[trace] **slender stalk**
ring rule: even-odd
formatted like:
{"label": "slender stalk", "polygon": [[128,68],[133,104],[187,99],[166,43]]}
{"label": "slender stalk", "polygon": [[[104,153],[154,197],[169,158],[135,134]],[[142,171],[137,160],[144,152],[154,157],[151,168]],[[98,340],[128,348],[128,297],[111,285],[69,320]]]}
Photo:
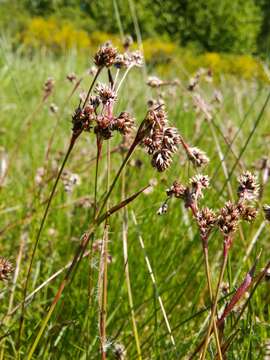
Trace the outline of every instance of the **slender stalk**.
{"label": "slender stalk", "polygon": [[[204,260],[205,266],[205,270],[207,278],[208,288],[211,301],[212,303],[213,299],[212,286],[209,263],[208,252],[208,247],[204,246],[203,245]],[[213,322],[214,328],[214,332],[217,348],[218,354],[218,358],[221,360],[223,359],[220,343],[219,339],[219,335],[216,323],[216,321]]]}
{"label": "slender stalk", "polygon": [[[89,242],[90,238],[95,231],[97,226],[109,216],[107,214],[105,218],[101,215],[100,215],[105,206],[114,187],[121,173],[140,140],[141,137],[144,132],[143,123],[142,123],[137,133],[136,137],[127,154],[116,175],[105,198],[102,206],[98,212],[95,218],[91,224],[87,233],[83,238],[76,252],[71,265],[68,270],[65,277],[60,286],[47,314],[43,320],[39,331],[30,350],[26,359],[30,360],[36,348],[47,325],[57,304],[73,270],[78,260],[84,252]],[[139,192],[133,196],[132,199],[139,195],[142,192]],[[112,209],[111,213],[115,212]]]}
{"label": "slender stalk", "polygon": [[[213,301],[212,281],[211,278],[209,262],[208,251],[208,239],[209,235],[204,236],[206,237],[201,236],[202,248],[203,248],[204,262],[206,276],[207,278],[208,290],[211,302]],[[215,339],[217,347],[219,359],[223,360],[221,349],[219,338],[219,335],[216,323],[216,321],[214,321],[214,331]],[[198,211],[196,206],[190,205],[190,208],[194,217],[197,222],[197,211]],[[182,138],[181,141],[184,147],[186,146]]]}
{"label": "slender stalk", "polygon": [[83,236],[80,244],[71,263],[63,280],[55,296],[47,314],[41,323],[41,327],[27,356],[26,359],[29,360],[31,359],[38,344],[45,329],[62,294],[77,263],[81,258],[81,254],[84,254],[86,248],[89,242],[91,236],[94,232],[98,223],[93,223],[89,228],[88,232]]}
{"label": "slender stalk", "polygon": [[213,324],[215,319],[216,309],[217,311],[218,296],[220,288],[221,283],[223,280],[224,275],[226,267],[228,257],[228,253],[226,252],[223,257],[223,260],[221,270],[219,276],[218,282],[214,299],[214,303],[213,303],[210,321],[209,326],[207,332],[207,334],[205,338],[203,350],[201,359],[204,360],[205,360],[207,350],[208,346],[209,339],[213,328]]}
{"label": "slender stalk", "polygon": [[102,70],[102,67],[99,67],[90,86],[86,97],[82,107],[83,108],[85,107],[89,99],[91,92],[96,81],[98,77]]}
{"label": "slender stalk", "polygon": [[[107,294],[108,276],[107,271],[108,273],[108,265],[107,261],[108,257],[108,241],[109,225],[107,217],[105,226],[104,243],[103,247],[104,251],[101,255],[103,264],[102,269],[103,267],[103,275],[102,298],[102,305],[100,315],[100,323],[101,345],[101,356],[102,360],[106,360],[106,329],[107,307]],[[110,159],[110,142],[108,139],[107,144],[107,192],[109,191],[110,181],[110,166],[111,168]],[[107,201],[107,212],[109,209],[109,204]]]}
{"label": "slender stalk", "polygon": [[[166,312],[161,296],[159,294],[157,283],[154,274],[150,261],[146,253],[144,242],[142,237],[139,233],[139,239],[140,245],[142,249],[144,252],[144,256],[148,271],[156,293],[158,295],[158,299],[160,306],[164,319],[170,338],[172,344],[175,348],[175,340],[173,336],[171,328]],[[138,224],[134,212],[132,212],[132,216],[134,224],[137,226]]]}
{"label": "slender stalk", "polygon": [[[122,230],[123,252],[124,257],[125,275],[127,288],[129,305],[130,309],[133,329],[133,332],[135,340],[138,358],[140,360],[142,360],[140,341],[136,322],[134,307],[132,291],[129,272],[128,253],[128,249],[127,232],[128,234],[127,212],[126,208],[123,208],[123,215]],[[126,175],[126,174],[125,169],[122,173],[122,182],[121,197],[123,201],[125,198],[125,190],[126,181],[125,183]]]}
{"label": "slender stalk", "polygon": [[131,66],[129,66],[123,75],[122,79],[120,81],[116,90],[116,96],[118,93],[120,88],[123,83],[129,72],[133,66],[132,64]]}
{"label": "slender stalk", "polygon": [[19,349],[23,328],[24,317],[25,309],[25,301],[27,294],[28,287],[34,259],[36,252],[40,239],[41,234],[45,224],[48,214],[50,206],[58,184],[60,178],[64,169],[66,163],[70,155],[75,144],[76,140],[80,134],[80,133],[76,134],[73,134],[71,138],[69,146],[57,176],[55,181],[44,213],[41,222],[35,241],[34,246],[31,257],[29,266],[25,283],[23,293],[23,299],[22,310],[21,314],[19,330],[18,347]]}
{"label": "slender stalk", "polygon": [[101,156],[102,146],[102,141],[97,134],[96,138],[97,154],[96,158],[95,175],[94,192],[94,218],[96,217],[97,209],[97,195],[98,179],[99,161]]}
{"label": "slender stalk", "polygon": [[[14,272],[12,288],[11,289],[10,297],[9,302],[8,309],[7,313],[4,318],[2,324],[5,322],[5,325],[8,327],[11,315],[10,312],[13,306],[14,298],[15,291],[19,273],[20,271],[21,264],[23,253],[23,252],[25,245],[25,238],[23,235],[21,238],[19,251],[18,254],[16,261],[16,267]],[[5,348],[6,336],[1,343],[1,349],[0,360],[4,360],[5,358]]]}

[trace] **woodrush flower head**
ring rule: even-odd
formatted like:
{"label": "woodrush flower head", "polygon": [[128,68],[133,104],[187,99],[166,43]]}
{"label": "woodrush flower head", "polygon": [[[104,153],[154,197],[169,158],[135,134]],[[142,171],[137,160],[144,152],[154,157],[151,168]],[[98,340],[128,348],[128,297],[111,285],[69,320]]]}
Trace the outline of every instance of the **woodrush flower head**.
{"label": "woodrush flower head", "polygon": [[92,124],[95,118],[94,107],[91,105],[86,105],[84,109],[83,109],[79,106],[75,111],[72,117],[73,128],[72,129],[74,133],[78,133],[84,130],[85,131],[89,131],[91,130]]}
{"label": "woodrush flower head", "polygon": [[94,62],[96,66],[100,68],[103,67],[108,67],[112,66],[115,60],[116,54],[117,56],[117,50],[109,43],[105,43],[107,44],[102,45],[95,55],[94,58]]}
{"label": "woodrush flower head", "polygon": [[108,117],[104,115],[98,115],[96,118],[96,125],[94,129],[94,132],[99,135],[99,136],[105,140],[107,140],[112,137],[112,127],[111,129],[112,124],[112,120]]}
{"label": "woodrush flower head", "polygon": [[46,81],[43,86],[43,95],[44,93],[43,98],[44,100],[48,98],[51,94],[53,90],[55,83],[54,79],[51,77],[49,77]]}
{"label": "woodrush flower head", "polygon": [[203,151],[196,147],[189,147],[185,148],[188,158],[192,163],[195,167],[200,167],[204,166],[208,164],[210,160],[209,159]]}
{"label": "woodrush flower head", "polygon": [[196,200],[202,197],[203,197],[203,195],[202,190],[203,190],[209,187],[209,178],[207,175],[203,175],[199,174],[191,178],[189,181],[191,185],[191,189],[190,192],[193,199]]}
{"label": "woodrush flower head", "polygon": [[80,184],[80,179],[79,175],[71,172],[67,170],[64,170],[62,174],[61,179],[63,183],[65,192],[70,193],[72,193],[74,189],[75,186]]}
{"label": "woodrush flower head", "polygon": [[138,50],[132,52],[130,52],[129,55],[130,56],[132,65],[138,67],[142,67],[144,62],[143,60],[143,56],[141,52]]}
{"label": "woodrush flower head", "polygon": [[250,222],[254,221],[258,213],[257,209],[253,207],[245,205],[246,204],[240,203],[239,202],[238,206],[237,206],[240,213],[241,219],[245,221]]}
{"label": "woodrush flower head", "polygon": [[259,186],[257,182],[257,176],[254,175],[248,171],[246,171],[238,177],[238,181],[239,185],[238,190],[237,192],[240,199],[245,200],[252,200],[257,198],[259,194]]}
{"label": "woodrush flower head", "polygon": [[217,221],[217,217],[213,210],[206,207],[199,211],[198,210],[197,216],[197,220],[200,232],[202,237],[207,237],[209,234],[212,228],[213,228]]}
{"label": "woodrush flower head", "polygon": [[98,83],[95,89],[95,91],[104,105],[106,105],[115,101],[117,96],[116,95],[115,91],[109,85]]}
{"label": "woodrush flower head", "polygon": [[131,56],[127,53],[123,53],[125,54],[118,54],[115,59],[114,64],[115,67],[119,69],[126,68],[127,68],[132,65],[132,60]]}
{"label": "woodrush flower head", "polygon": [[170,188],[166,190],[167,196],[171,197],[173,196],[177,198],[184,198],[187,188],[177,181],[174,181],[173,185]]}
{"label": "woodrush flower head", "polygon": [[220,230],[223,234],[227,236],[232,234],[233,233],[237,230],[238,224],[240,217],[240,213],[237,205],[234,204],[230,201],[224,204],[226,205],[220,210],[220,214],[219,214],[217,223]]}
{"label": "woodrush flower head", "polygon": [[0,257],[0,280],[3,281],[7,280],[10,274],[14,271],[13,266],[10,261],[3,257]]}
{"label": "woodrush flower head", "polygon": [[134,128],[135,123],[134,119],[129,112],[121,112],[119,116],[113,120],[112,124],[111,126],[112,130],[116,130],[120,132],[121,134],[126,135],[130,134],[131,133],[133,128]]}
{"label": "woodrush flower head", "polygon": [[173,127],[166,127],[163,133],[162,148],[168,150],[172,153],[174,153],[177,151],[178,145],[180,142],[180,137],[177,129]]}
{"label": "woodrush flower head", "polygon": [[155,76],[150,76],[152,77],[148,77],[147,82],[146,82],[148,86],[152,87],[153,88],[157,88],[163,85],[163,81],[157,77]]}
{"label": "woodrush flower head", "polygon": [[264,213],[265,217],[266,220],[269,221],[270,221],[270,205],[264,205],[263,208]]}
{"label": "woodrush flower head", "polygon": [[127,353],[125,348],[123,344],[118,343],[114,343],[116,344],[113,344],[113,351],[112,349],[115,359],[118,360],[125,360],[127,357]]}
{"label": "woodrush flower head", "polygon": [[166,149],[161,149],[154,153],[153,157],[151,162],[153,167],[155,167],[159,172],[163,172],[164,171],[171,165],[172,161],[171,155],[172,155],[171,151],[170,151]]}

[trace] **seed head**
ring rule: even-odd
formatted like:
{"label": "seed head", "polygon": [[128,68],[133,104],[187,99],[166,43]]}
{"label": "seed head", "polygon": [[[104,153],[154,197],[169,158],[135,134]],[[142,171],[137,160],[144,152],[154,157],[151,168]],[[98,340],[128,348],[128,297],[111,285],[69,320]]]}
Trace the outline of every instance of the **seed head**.
{"label": "seed head", "polygon": [[112,130],[116,130],[120,132],[121,134],[126,135],[130,134],[131,133],[135,123],[134,118],[127,112],[121,112],[119,116],[113,120],[111,127]]}
{"label": "seed head", "polygon": [[152,160],[152,166],[156,168],[159,172],[163,172],[164,171],[170,166],[172,162],[172,157],[171,159],[172,154],[169,150],[163,149],[161,149],[154,154]]}
{"label": "seed head", "polygon": [[64,185],[64,188],[65,192],[70,193],[72,193],[74,189],[75,186],[80,184],[80,179],[79,175],[71,172],[67,170],[64,170],[62,175],[61,178],[62,181]]}
{"label": "seed head", "polygon": [[223,234],[227,236],[233,233],[237,230],[238,224],[240,217],[240,213],[238,207],[230,201],[225,204],[225,206],[220,210],[220,214],[218,218],[218,224],[219,228]]}
{"label": "seed head", "polygon": [[209,159],[203,151],[196,147],[189,147],[185,148],[187,155],[189,159],[195,167],[200,167],[204,166],[208,164],[210,160]]}
{"label": "seed head", "polygon": [[131,64],[134,66],[138,67],[142,67],[144,62],[144,60],[143,56],[141,52],[137,50],[138,51],[134,51],[130,53],[129,54],[129,55],[131,59]]}
{"label": "seed head", "polygon": [[101,68],[105,66],[105,67],[109,67],[112,66],[115,60],[117,54],[117,50],[109,43],[102,45],[95,55],[94,58],[94,62],[97,67]]}
{"label": "seed head", "polygon": [[239,186],[237,192],[240,199],[245,200],[252,200],[257,198],[259,194],[259,186],[257,182],[257,177],[248,171],[246,171],[238,177]]}
{"label": "seed head", "polygon": [[253,207],[245,205],[246,204],[240,203],[238,205],[238,209],[240,213],[241,219],[245,221],[250,222],[254,221],[258,213],[257,209]]}
{"label": "seed head", "polygon": [[44,84],[43,89],[43,98],[44,100],[48,98],[51,94],[53,90],[55,82],[53,78],[51,77],[49,77]]}
{"label": "seed head", "polygon": [[125,360],[127,355],[126,350],[123,344],[118,343],[114,343],[116,344],[113,344],[113,353],[116,360]]}
{"label": "seed head", "polygon": [[209,187],[209,178],[207,175],[203,175],[200,174],[196,175],[190,179],[191,189],[190,194],[191,192],[191,197],[195,200],[199,199],[199,198],[203,197],[203,195],[202,190],[203,190]]}
{"label": "seed head", "polygon": [[177,181],[174,181],[173,185],[168,189],[166,190],[167,196],[171,197],[174,196],[177,198],[184,198],[187,188]]}
{"label": "seed head", "polygon": [[13,266],[10,261],[4,258],[5,257],[0,257],[0,280],[3,281],[8,280],[9,275],[14,271]]}
{"label": "seed head", "polygon": [[76,109],[72,117],[73,129],[72,129],[74,133],[83,131],[90,131],[92,126],[92,122],[93,122],[95,118],[94,107],[91,105],[86,105],[84,109],[82,109],[79,107]]}
{"label": "seed head", "polygon": [[95,91],[98,95],[102,103],[105,105],[112,103],[116,100],[116,94],[114,90],[109,86],[105,84],[98,84],[96,87]]}
{"label": "seed head", "polygon": [[180,137],[177,129],[173,127],[168,127],[164,129],[162,144],[162,148],[174,153],[177,151],[178,144],[180,143]]}
{"label": "seed head", "polygon": [[212,228],[213,228],[217,221],[217,217],[213,210],[212,210],[208,208],[203,208],[202,210],[197,213],[197,220],[199,227],[201,235],[201,236],[205,237],[208,236]]}
{"label": "seed head", "polygon": [[163,85],[163,81],[157,77],[155,76],[150,76],[152,77],[148,77],[147,84],[149,86],[153,88],[157,88]]}
{"label": "seed head", "polygon": [[96,122],[97,124],[94,129],[94,132],[104,139],[107,140],[112,137],[111,120],[111,119],[106,116],[99,115],[98,117],[97,115]]}

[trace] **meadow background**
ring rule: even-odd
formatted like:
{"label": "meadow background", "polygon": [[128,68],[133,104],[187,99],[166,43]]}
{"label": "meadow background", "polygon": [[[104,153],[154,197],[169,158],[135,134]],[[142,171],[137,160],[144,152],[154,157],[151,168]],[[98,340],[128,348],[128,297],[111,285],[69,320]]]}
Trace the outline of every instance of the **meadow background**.
{"label": "meadow background", "polygon": [[[124,36],[132,35],[134,42],[131,48],[144,50],[145,66],[131,71],[119,95],[115,111],[129,110],[136,118],[138,124],[144,119],[149,99],[162,98],[166,104],[170,123],[176,126],[187,142],[204,150],[211,160],[204,172],[211,178],[211,188],[206,191],[202,203],[216,210],[222,207],[225,201],[236,198],[238,176],[244,169],[257,173],[262,189],[257,208],[270,203],[269,177],[270,167],[269,83],[270,3],[266,0],[155,1],[143,0],[135,1],[111,0],[97,1],[59,0],[39,0],[5,1],[0,2],[0,78],[1,82],[0,101],[1,112],[0,133],[0,178],[9,169],[0,191],[0,255],[11,260],[16,270],[9,281],[1,283],[0,359],[24,359],[36,335],[43,317],[54,296],[63,274],[50,281],[27,303],[23,336],[18,347],[20,308],[16,308],[23,298],[23,290],[33,244],[48,197],[71,132],[71,117],[82,91],[86,91],[93,76],[89,72],[93,64],[92,58],[99,45],[110,39],[120,51]],[[157,211],[166,197],[165,191],[177,178],[185,184],[196,172],[187,161],[183,150],[179,150],[170,169],[164,173],[156,173],[143,149],[138,148],[126,168],[126,194],[132,194],[150,182],[153,186],[151,192],[143,194],[127,207],[129,267],[135,314],[143,359],[185,359],[201,338],[210,306],[198,230],[183,204],[175,200],[170,202],[167,214],[158,217]],[[65,168],[81,178],[71,193],[66,191],[63,181],[59,184],[34,261],[29,289],[30,293],[70,261],[82,235],[88,226],[92,210],[95,169],[95,137],[84,132]],[[97,287],[100,254],[97,250],[91,259],[85,257],[57,307],[33,357],[37,359],[99,359]],[[116,214],[110,220],[108,280],[107,359],[137,359],[125,278],[122,237],[122,214]],[[262,281],[237,326],[239,330],[228,352],[228,359],[270,359],[269,281]],[[241,282],[261,249],[258,271],[269,261],[269,226],[261,212],[252,225],[243,224],[236,236],[226,272],[228,293],[232,293]],[[194,106],[194,100],[188,89],[190,81],[199,68],[206,68],[210,75],[203,77],[197,92],[209,104],[217,90],[222,94],[222,102],[211,110],[212,119],[209,123]],[[209,255],[213,277],[216,284],[222,250],[222,237],[214,233],[209,244]],[[148,77],[154,75],[164,80],[177,81],[177,86],[153,89],[146,85]],[[100,196],[105,192],[106,166],[105,154],[101,161],[98,181]],[[172,345],[157,296],[161,296],[177,347]],[[53,93],[43,102],[43,85],[49,76],[55,79]],[[112,156],[112,175],[121,163],[121,153],[116,151]],[[72,72],[82,80],[73,95],[74,84],[65,78]],[[121,198],[121,182],[113,192],[112,201],[115,205]],[[156,287],[152,282],[145,256],[149,259],[156,281]],[[227,336],[240,308],[229,317]],[[47,175],[39,185],[40,168],[46,168]],[[52,136],[50,160],[46,163],[45,155]],[[120,137],[116,135],[111,144],[112,149],[119,144]],[[208,354],[209,359],[215,356],[213,341]],[[119,345],[127,353],[121,357],[116,353]],[[102,239],[102,227],[96,233],[96,239]]]}

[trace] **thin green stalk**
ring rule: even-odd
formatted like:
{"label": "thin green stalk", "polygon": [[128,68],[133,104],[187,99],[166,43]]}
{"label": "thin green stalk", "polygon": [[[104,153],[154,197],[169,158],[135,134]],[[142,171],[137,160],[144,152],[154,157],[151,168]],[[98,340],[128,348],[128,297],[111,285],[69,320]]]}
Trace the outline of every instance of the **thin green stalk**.
{"label": "thin green stalk", "polygon": [[205,360],[207,350],[208,346],[209,339],[213,328],[213,324],[215,319],[216,309],[217,311],[218,296],[220,288],[221,283],[223,280],[224,275],[226,267],[228,257],[228,253],[226,252],[223,257],[223,260],[217,286],[213,304],[212,309],[210,321],[209,326],[207,332],[207,334],[205,338],[203,350],[201,359],[204,360]]}
{"label": "thin green stalk", "polygon": [[101,67],[99,67],[90,86],[86,97],[82,107],[83,108],[85,107],[89,99],[91,92],[96,81],[103,68]]}
{"label": "thin green stalk", "polygon": [[36,252],[40,239],[41,234],[45,224],[53,197],[55,193],[58,183],[63,171],[67,161],[70,155],[75,144],[76,140],[80,134],[73,134],[71,138],[69,146],[56,179],[53,186],[47,205],[45,209],[37,235],[35,240],[34,247],[32,252],[29,266],[25,283],[23,293],[23,301],[20,322],[19,330],[18,347],[19,350],[21,337],[22,335],[24,318],[25,310],[25,301],[27,294],[28,287],[31,273],[33,265],[33,262]]}
{"label": "thin green stalk", "polygon": [[[108,215],[104,218],[101,214],[118,179],[121,173],[132,154],[136,147],[147,130],[144,126],[144,121],[140,126],[134,141],[129,150],[117,173],[107,193],[102,205],[97,214],[96,217],[91,224],[85,238],[84,237],[74,257],[71,265],[67,272],[65,277],[59,288],[55,297],[45,318],[43,319],[41,327],[36,337],[28,355],[27,360],[31,359],[34,352],[47,325],[47,324],[51,317],[56,305],[60,298],[62,293],[73,270],[78,260],[83,253],[89,242],[91,234],[94,234],[96,228],[101,222],[105,220]],[[139,195],[142,192],[139,192],[133,196],[132,199]]]}
{"label": "thin green stalk", "polygon": [[[209,294],[211,302],[213,301],[212,281],[211,278],[209,262],[208,251],[208,240],[209,234],[204,237],[201,236],[202,247],[203,249],[204,261],[205,271],[207,279],[208,289]],[[214,333],[218,352],[219,358],[222,360],[222,355],[220,343],[218,330],[216,325],[216,321],[214,321]],[[197,221],[197,215],[198,209],[194,206],[190,206],[190,208],[196,221]],[[186,147],[186,145],[183,139],[181,139],[181,141],[184,147]],[[200,227],[199,223],[198,226]]]}
{"label": "thin green stalk", "polygon": [[[142,360],[140,341],[137,327],[135,315],[134,308],[133,298],[131,285],[129,272],[128,255],[128,249],[127,234],[128,230],[127,217],[127,213],[126,208],[123,208],[123,216],[122,229],[123,251],[124,258],[125,274],[127,288],[129,305],[131,314],[131,315],[133,330],[136,346],[138,358],[140,360]],[[125,198],[125,182],[126,176],[125,169],[122,173],[122,182],[121,197],[123,201]]]}
{"label": "thin green stalk", "polygon": [[[108,238],[109,228],[108,217],[106,220],[103,251],[101,255],[103,264],[102,268],[103,270],[103,275],[102,298],[102,305],[100,315],[100,322],[101,344],[101,356],[102,360],[106,360],[106,329],[107,307],[107,296],[108,274],[108,265],[107,261],[108,257]],[[110,159],[110,142],[108,139],[107,144],[107,192],[109,191],[110,183],[110,170],[111,166]],[[109,209],[109,204],[107,201],[107,212]]]}
{"label": "thin green stalk", "polygon": [[[208,287],[211,303],[213,300],[212,285],[210,271],[208,253],[208,247],[204,246],[203,245],[204,260],[205,266],[205,270],[207,278]],[[218,330],[217,328],[216,321],[213,322],[214,326],[214,333],[217,347],[218,355],[219,359],[221,360],[223,359],[222,354],[220,343]]]}
{"label": "thin green stalk", "polygon": [[81,254],[83,254],[89,242],[91,236],[94,232],[98,224],[96,222],[91,225],[87,233],[83,237],[81,242],[76,252],[71,264],[68,269],[66,274],[56,294],[47,314],[41,323],[41,327],[36,337],[32,346],[31,347],[26,359],[29,360],[31,359],[37,346],[46,327],[48,322],[49,321],[56,306],[71,275],[78,261],[81,257]]}

